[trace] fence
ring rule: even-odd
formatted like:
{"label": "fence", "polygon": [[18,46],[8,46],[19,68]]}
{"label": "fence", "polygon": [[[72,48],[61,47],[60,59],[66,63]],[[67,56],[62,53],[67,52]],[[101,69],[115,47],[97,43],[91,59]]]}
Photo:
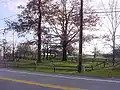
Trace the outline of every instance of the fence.
{"label": "fence", "polygon": [[[43,64],[29,63],[24,63],[14,62],[2,61],[4,62],[0,62],[0,67],[3,68],[18,68],[23,69],[27,69],[31,70],[29,69],[36,71],[43,70],[41,71],[46,71],[55,72],[60,71],[63,72],[61,71],[70,72],[77,72],[77,65],[75,66],[69,66],[65,65],[67,66],[62,66],[54,64],[55,63],[47,64]],[[102,61],[104,60],[100,61],[94,61],[95,63],[95,65],[91,65],[87,66],[84,65],[85,72],[86,71],[90,71],[98,69],[105,68],[107,65],[107,60]],[[93,63],[92,61],[91,63]]]}
{"label": "fence", "polygon": [[[1,62],[0,65],[1,68],[14,68],[27,69],[33,69],[35,71],[40,70],[44,70],[42,71],[46,70],[53,71],[51,72],[62,71],[71,72],[72,71],[76,72],[77,70],[77,66],[58,66],[54,64],[43,64],[41,65],[33,63],[26,64],[22,63],[8,62]],[[86,71],[90,71],[93,70],[93,66],[86,66],[84,67]]]}

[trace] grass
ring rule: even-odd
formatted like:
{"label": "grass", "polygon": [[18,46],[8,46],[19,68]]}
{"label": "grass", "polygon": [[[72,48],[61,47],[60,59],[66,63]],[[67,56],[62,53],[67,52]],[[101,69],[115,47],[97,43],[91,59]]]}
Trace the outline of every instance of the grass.
{"label": "grass", "polygon": [[[103,69],[101,70],[96,70],[87,72],[77,73],[77,71],[73,71],[61,70],[56,70],[56,72],[54,73],[67,74],[80,75],[94,76],[105,77],[120,77],[120,70],[113,70]],[[53,69],[49,69],[37,68],[36,70],[33,68],[18,68],[21,69],[31,71],[44,72],[54,72]]]}
{"label": "grass", "polygon": [[[70,61],[62,62],[56,61],[58,62],[53,62],[45,61],[41,63],[38,64],[36,68],[35,69],[35,65],[33,63],[36,61],[32,60],[21,60],[18,62],[16,63],[20,66],[15,68],[26,70],[32,71],[45,72],[54,72],[54,69],[53,64],[55,64],[57,68],[56,72],[55,70],[56,73],[69,74],[82,75],[95,76],[110,77],[120,77],[120,70],[113,70],[110,68],[105,68],[98,70],[89,71],[87,72],[88,71],[81,73],[77,73],[77,68],[72,68],[71,66],[77,66],[77,63],[71,63]],[[84,65],[87,66],[92,66],[90,65],[95,66],[97,64],[99,64],[99,62],[85,62]],[[107,66],[111,65],[111,63],[110,63],[105,66]],[[66,66],[70,66],[71,67],[64,67]],[[104,65],[100,64],[102,65],[98,67],[100,67]]]}
{"label": "grass", "polygon": [[116,70],[108,69],[103,69],[99,70],[95,70],[90,72],[86,72],[82,74],[84,75],[96,76],[109,77],[120,77],[120,70]]}

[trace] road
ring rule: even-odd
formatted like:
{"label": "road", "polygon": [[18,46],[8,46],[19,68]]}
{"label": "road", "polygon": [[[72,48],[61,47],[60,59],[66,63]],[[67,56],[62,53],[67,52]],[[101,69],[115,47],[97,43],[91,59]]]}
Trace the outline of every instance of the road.
{"label": "road", "polygon": [[102,78],[88,77],[82,76],[68,75],[58,74],[50,73],[46,73],[32,72],[20,70],[9,69],[1,68],[0,71],[0,90],[120,90],[120,79],[110,78]]}

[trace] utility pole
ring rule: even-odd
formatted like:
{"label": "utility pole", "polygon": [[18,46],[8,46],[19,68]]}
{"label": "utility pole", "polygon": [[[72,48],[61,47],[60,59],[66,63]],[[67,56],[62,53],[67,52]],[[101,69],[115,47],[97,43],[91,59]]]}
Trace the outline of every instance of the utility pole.
{"label": "utility pole", "polygon": [[37,63],[41,62],[41,31],[42,33],[41,26],[42,17],[41,10],[41,0],[38,0],[38,5],[39,15],[38,19],[39,17],[38,26],[38,32],[37,30],[38,34],[38,58]]}
{"label": "utility pole", "polygon": [[81,0],[81,6],[79,14],[80,14],[80,23],[79,36],[79,58],[78,71],[79,73],[82,72],[82,51],[83,43],[82,45],[83,39],[83,0]]}

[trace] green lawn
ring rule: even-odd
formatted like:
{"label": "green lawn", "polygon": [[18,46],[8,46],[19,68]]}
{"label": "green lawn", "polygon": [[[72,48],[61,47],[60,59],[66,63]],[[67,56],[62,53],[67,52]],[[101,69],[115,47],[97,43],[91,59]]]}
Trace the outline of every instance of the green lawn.
{"label": "green lawn", "polygon": [[[20,61],[15,64],[17,64],[16,68],[26,70],[32,71],[45,72],[54,72],[54,68],[53,65],[54,63],[57,68],[55,72],[57,73],[68,74],[84,75],[95,76],[100,76],[115,77],[120,77],[120,70],[113,70],[110,68],[103,68],[99,70],[95,70],[83,72],[81,73],[77,73],[77,68],[72,68],[73,65],[73,67],[79,65],[76,63],[72,63],[69,61],[63,62],[59,61],[55,62],[45,61],[41,63],[37,64],[36,68],[35,65],[36,64],[32,64],[36,61],[32,60],[20,60]],[[84,65],[87,66],[92,66],[90,65],[95,66],[97,64],[99,64],[99,62],[85,62]],[[112,65],[110,62],[109,64],[105,65],[107,66]],[[100,64],[102,65],[98,67],[100,67],[104,65]],[[70,66],[71,67],[66,67],[66,66]]]}
{"label": "green lawn", "polygon": [[120,77],[120,70],[115,70],[107,69],[104,69],[100,70],[94,70],[90,72],[86,72],[82,73],[84,75],[97,76],[110,77]]}

